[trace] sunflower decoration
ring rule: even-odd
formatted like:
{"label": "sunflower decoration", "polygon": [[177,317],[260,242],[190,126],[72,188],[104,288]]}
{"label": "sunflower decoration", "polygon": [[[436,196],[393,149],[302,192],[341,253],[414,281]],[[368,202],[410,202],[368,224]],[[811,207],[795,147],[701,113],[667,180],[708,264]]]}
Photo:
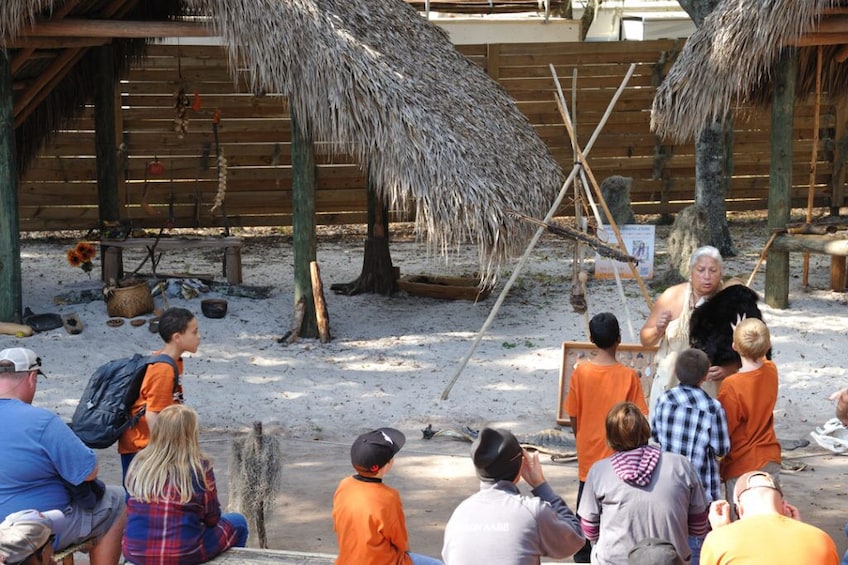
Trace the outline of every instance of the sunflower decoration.
{"label": "sunflower decoration", "polygon": [[91,272],[93,268],[93,264],[92,262],[96,254],[95,247],[89,243],[82,241],[84,242],[79,242],[73,247],[67,250],[66,255],[69,264],[73,267],[78,267],[87,273]]}

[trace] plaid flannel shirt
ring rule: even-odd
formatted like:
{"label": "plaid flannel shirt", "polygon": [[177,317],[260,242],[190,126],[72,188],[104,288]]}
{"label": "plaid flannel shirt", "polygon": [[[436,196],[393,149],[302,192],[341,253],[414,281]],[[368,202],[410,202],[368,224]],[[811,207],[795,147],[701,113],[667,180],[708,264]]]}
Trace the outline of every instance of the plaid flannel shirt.
{"label": "plaid flannel shirt", "polygon": [[236,533],[234,527],[226,521],[220,519],[221,512],[211,466],[205,465],[206,477],[211,488],[204,490],[201,484],[196,484],[194,494],[189,502],[180,502],[179,495],[171,485],[166,485],[166,496],[154,502],[145,503],[131,497],[127,503],[127,522],[123,540],[123,551],[126,558],[137,565],[155,564],[160,565],[187,565],[209,561],[236,543]]}
{"label": "plaid flannel shirt", "polygon": [[665,392],[658,400],[651,422],[652,438],[666,451],[680,454],[688,458],[700,478],[709,502],[720,499],[720,479],[717,458],[725,456],[730,451],[730,441],[725,412],[720,403],[698,387],[681,384]]}

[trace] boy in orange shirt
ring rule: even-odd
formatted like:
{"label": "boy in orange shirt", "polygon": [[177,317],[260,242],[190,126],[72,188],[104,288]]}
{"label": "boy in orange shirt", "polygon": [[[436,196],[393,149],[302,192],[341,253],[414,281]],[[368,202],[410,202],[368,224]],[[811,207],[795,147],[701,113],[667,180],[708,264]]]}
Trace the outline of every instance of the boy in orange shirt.
{"label": "boy in orange shirt", "polygon": [[[120,437],[118,444],[124,478],[131,461],[139,451],[146,447],[150,438],[150,431],[154,425],[159,412],[170,405],[183,403],[183,389],[179,377],[175,380],[174,369],[169,363],[155,363],[148,366],[140,389],[139,396],[131,410],[131,414],[136,414],[144,408],[145,412],[136,425],[129,428]],[[163,348],[155,353],[168,355],[176,362],[180,376],[183,371],[182,353],[196,353],[201,340],[198,323],[194,314],[183,308],[169,308],[162,315],[159,322],[159,333],[165,344]]]}
{"label": "boy in orange shirt", "polygon": [[333,521],[339,547],[336,565],[443,565],[440,560],[409,552],[409,546],[404,513],[399,493],[394,489],[383,483],[383,478],[393,466],[395,456],[405,443],[405,435],[396,429],[384,427],[360,435],[351,446],[351,462],[357,474],[345,478],[339,484],[333,499]]}
{"label": "boy in orange shirt", "polygon": [[774,363],[765,358],[771,346],[769,328],[760,320],[753,317],[741,321],[736,327],[733,336],[733,348],[740,356],[742,365],[737,373],[724,379],[720,387],[717,398],[726,412],[731,447],[729,454],[720,461],[720,474],[725,483],[727,500],[731,500],[737,479],[746,472],[758,470],[768,472],[778,485],[781,457],[781,449],[774,428],[773,412],[778,394],[778,372]]}
{"label": "boy in orange shirt", "polygon": [[[598,349],[597,354],[591,360],[579,364],[573,371],[565,404],[565,412],[570,415],[571,426],[576,438],[579,484],[577,502],[578,508],[588,471],[594,463],[613,454],[606,441],[605,421],[609,410],[618,403],[624,401],[631,401],[647,416],[648,410],[640,380],[636,371],[619,363],[616,358],[617,348],[621,341],[620,327],[617,319],[612,313],[601,313],[594,316],[589,322],[590,340]],[[591,546],[588,542],[573,558],[575,563],[590,563]]]}

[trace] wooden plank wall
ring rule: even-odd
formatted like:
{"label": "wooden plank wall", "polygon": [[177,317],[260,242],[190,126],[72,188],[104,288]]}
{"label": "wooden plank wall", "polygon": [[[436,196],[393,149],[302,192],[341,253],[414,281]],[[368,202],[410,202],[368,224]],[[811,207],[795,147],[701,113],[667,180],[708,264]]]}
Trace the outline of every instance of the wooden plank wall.
{"label": "wooden plank wall", "polygon": [[[124,180],[120,189],[127,217],[135,227],[212,227],[225,225],[221,212],[210,212],[218,187],[215,162],[216,148],[212,125],[215,112],[220,112],[218,140],[228,164],[226,208],[228,226],[279,226],[291,224],[290,121],[283,97],[250,92],[243,77],[235,84],[228,73],[226,54],[218,47],[161,45],[150,47],[148,57],[134,68],[120,85],[122,142],[119,152]],[[576,68],[576,126],[580,144],[584,146],[631,63],[638,66],[587,161],[599,181],[613,173],[633,177],[632,199],[637,213],[672,213],[692,202],[694,187],[694,144],[670,145],[650,133],[650,106],[656,88],[682,45],[682,41],[655,41],[647,42],[466,45],[458,49],[483,68],[511,94],[567,173],[573,162],[570,142],[553,98],[554,85],[549,67],[553,63],[570,105],[573,74]],[[97,225],[97,203],[92,114],[88,111],[53,138],[21,179],[19,194],[21,230],[89,229]],[[766,209],[767,203],[769,160],[769,113],[740,110],[735,123],[735,173],[728,199],[728,209]],[[322,225],[365,222],[365,178],[359,165],[348,155],[333,155],[318,146],[317,209]],[[796,106],[793,206],[805,206],[810,165],[813,101]],[[836,118],[834,106],[822,108],[816,204],[827,206]],[[191,103],[198,94],[200,109],[189,111],[188,133],[181,139],[174,130],[175,94],[183,86]],[[166,171],[156,178],[149,173],[148,162],[158,159]],[[409,219],[409,213],[394,211],[394,219]],[[574,204],[565,204],[560,212],[569,216]]]}

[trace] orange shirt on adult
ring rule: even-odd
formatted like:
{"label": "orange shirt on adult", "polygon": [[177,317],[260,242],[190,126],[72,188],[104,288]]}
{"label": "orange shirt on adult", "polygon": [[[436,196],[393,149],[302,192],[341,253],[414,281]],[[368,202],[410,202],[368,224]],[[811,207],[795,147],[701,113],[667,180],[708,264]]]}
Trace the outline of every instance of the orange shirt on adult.
{"label": "orange shirt on adult", "polygon": [[796,564],[801,565],[838,565],[839,559],[835,543],[827,533],[813,526],[779,514],[767,514],[746,517],[711,531],[707,536],[703,544],[700,556],[700,563],[712,565],[731,565],[739,563],[750,565]]}
{"label": "orange shirt on adult", "polygon": [[[160,412],[169,406],[182,402],[183,394],[182,385],[180,380],[175,384],[173,367],[166,363],[155,363],[148,366],[140,391],[139,397],[133,405],[131,410],[132,414],[137,414],[142,407],[146,405],[146,411],[155,412]],[[119,439],[118,450],[120,454],[136,453],[146,447],[150,438],[150,431],[145,417],[143,415],[136,425],[126,430]],[[183,362],[181,358],[176,360],[180,375],[183,371]],[[162,351],[158,351],[154,354],[158,354]]]}
{"label": "orange shirt on adult", "polygon": [[577,365],[572,374],[568,392],[565,402],[565,412],[577,420],[576,446],[578,457],[578,479],[585,482],[589,470],[594,463],[613,454],[606,444],[605,420],[609,411],[615,404],[624,401],[630,401],[637,405],[644,414],[649,413],[641,383],[636,371],[619,363],[612,365],[598,365],[591,362],[584,362]]}
{"label": "orange shirt on adult", "polygon": [[763,468],[769,462],[781,463],[781,449],[774,428],[773,411],[776,403],[778,391],[778,372],[774,363],[766,360],[761,367],[753,371],[734,374],[724,379],[719,389],[718,398],[726,413],[731,446],[730,452],[720,463],[720,475],[723,480],[737,478],[746,472]]}

